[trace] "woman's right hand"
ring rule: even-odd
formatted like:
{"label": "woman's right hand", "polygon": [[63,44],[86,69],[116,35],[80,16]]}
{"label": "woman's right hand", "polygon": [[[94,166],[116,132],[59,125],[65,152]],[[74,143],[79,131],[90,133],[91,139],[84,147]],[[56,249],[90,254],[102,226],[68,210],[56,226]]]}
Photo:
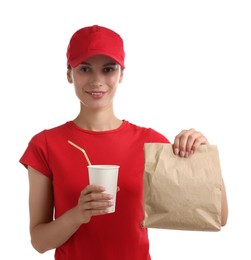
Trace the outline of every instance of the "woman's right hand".
{"label": "woman's right hand", "polygon": [[108,209],[112,204],[112,196],[105,193],[105,189],[103,187],[91,185],[86,186],[82,191],[78,199],[77,205],[62,214],[55,219],[53,217],[54,210],[53,189],[52,180],[40,172],[28,165],[29,181],[30,190],[29,195],[30,227],[31,241],[33,246],[38,252],[43,253],[49,250],[60,247],[62,245],[78,230],[82,223],[88,223],[92,216],[102,215],[106,213]]}
{"label": "woman's right hand", "polygon": [[112,206],[113,205],[112,196],[113,195],[105,193],[105,188],[101,186],[95,185],[87,185],[82,191],[79,197],[77,206],[76,208],[78,212],[78,217],[81,224],[84,223],[88,223],[90,220],[92,216],[104,215],[104,214],[108,213],[108,208]]}

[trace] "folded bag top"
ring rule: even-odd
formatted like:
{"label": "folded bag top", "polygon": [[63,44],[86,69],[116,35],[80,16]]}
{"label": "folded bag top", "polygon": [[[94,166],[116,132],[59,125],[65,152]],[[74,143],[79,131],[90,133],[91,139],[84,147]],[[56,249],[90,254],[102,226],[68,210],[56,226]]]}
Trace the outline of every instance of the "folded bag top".
{"label": "folded bag top", "polygon": [[182,158],[175,155],[171,144],[157,143],[146,143],[144,146],[145,162],[144,169],[144,219],[142,223],[143,227],[169,229],[203,231],[219,231],[221,228],[221,190],[222,180],[220,163],[217,146],[213,145],[201,145],[191,157],[187,158]]}

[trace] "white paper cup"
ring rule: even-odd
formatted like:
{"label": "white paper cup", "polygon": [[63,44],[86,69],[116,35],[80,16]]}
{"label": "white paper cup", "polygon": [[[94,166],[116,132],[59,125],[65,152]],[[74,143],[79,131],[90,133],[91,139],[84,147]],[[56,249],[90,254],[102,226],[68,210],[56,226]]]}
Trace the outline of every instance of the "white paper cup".
{"label": "white paper cup", "polygon": [[113,206],[109,207],[108,209],[108,213],[112,213],[115,212],[116,200],[117,188],[117,184],[119,168],[121,166],[115,165],[88,165],[89,183],[92,185],[100,185],[104,187],[105,189],[105,193],[111,194],[113,197]]}

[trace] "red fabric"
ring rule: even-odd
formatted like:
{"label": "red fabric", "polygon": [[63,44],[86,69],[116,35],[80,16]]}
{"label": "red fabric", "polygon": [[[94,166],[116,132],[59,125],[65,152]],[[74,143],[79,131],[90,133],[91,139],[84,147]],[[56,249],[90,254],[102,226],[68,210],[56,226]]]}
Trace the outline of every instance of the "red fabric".
{"label": "red fabric", "polygon": [[125,68],[124,63],[124,59],[125,55],[124,50],[123,41],[120,35],[108,28],[96,25],[85,27],[80,29],[74,33],[72,37],[68,46],[66,55],[67,57],[67,66],[76,67],[82,62],[93,56],[100,55],[104,55],[110,57],[115,60],[119,64],[120,64],[122,68]]}
{"label": "red fabric", "polygon": [[88,183],[88,177],[87,164],[84,154],[66,141],[70,140],[86,150],[92,164],[113,164],[120,165],[118,183],[120,190],[117,194],[116,211],[117,212],[100,216],[92,217],[91,221],[87,224],[83,224],[75,234],[63,245],[55,250],[55,259],[60,260],[119,260],[145,260],[150,259],[147,229],[140,226],[144,217],[143,204],[144,142],[161,142],[165,143],[169,142],[164,136],[153,130],[136,126],[124,120],[123,124],[117,129],[109,131],[97,132],[80,129],[72,121],[58,127],[40,132],[32,138],[20,161],[25,166],[31,166],[51,179],[53,183],[55,200],[55,217],[57,218],[62,214],[76,205],[81,191]]}

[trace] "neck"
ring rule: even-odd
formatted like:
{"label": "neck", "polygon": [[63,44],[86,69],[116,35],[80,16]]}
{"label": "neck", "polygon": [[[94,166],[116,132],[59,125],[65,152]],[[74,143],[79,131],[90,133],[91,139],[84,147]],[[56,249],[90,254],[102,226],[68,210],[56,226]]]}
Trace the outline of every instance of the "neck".
{"label": "neck", "polygon": [[113,109],[103,110],[102,111],[98,110],[97,111],[89,110],[81,108],[79,115],[73,120],[74,123],[80,127],[84,129],[95,131],[103,131],[112,130],[117,128],[121,125],[122,121],[117,118],[114,114]]}

